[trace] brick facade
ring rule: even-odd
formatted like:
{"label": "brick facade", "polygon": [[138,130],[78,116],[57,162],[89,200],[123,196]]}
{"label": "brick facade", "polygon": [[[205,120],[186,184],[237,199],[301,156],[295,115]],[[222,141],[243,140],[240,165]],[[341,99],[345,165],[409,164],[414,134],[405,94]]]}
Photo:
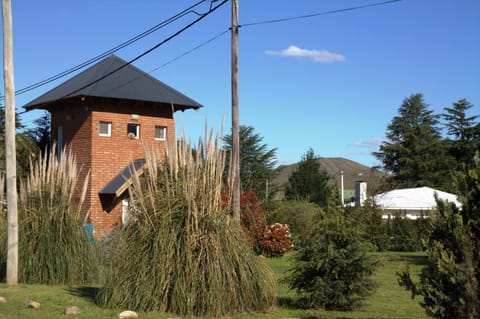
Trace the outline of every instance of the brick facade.
{"label": "brick facade", "polygon": [[[108,206],[101,202],[99,192],[104,187],[128,165],[135,159],[144,158],[144,147],[164,149],[167,141],[155,139],[155,126],[166,127],[166,140],[170,143],[175,143],[175,128],[172,105],[149,102],[115,99],[87,97],[77,97],[66,101],[50,109],[52,126],[52,139],[73,152],[82,170],[81,179],[85,179],[86,174],[90,172],[89,184],[84,206],[84,214],[89,213],[95,230],[96,237],[100,238],[103,234],[122,222],[122,209],[121,198],[115,198]],[[99,130],[100,122],[111,123],[111,136],[100,136]],[[139,125],[139,139],[127,135],[127,127],[128,123]]]}

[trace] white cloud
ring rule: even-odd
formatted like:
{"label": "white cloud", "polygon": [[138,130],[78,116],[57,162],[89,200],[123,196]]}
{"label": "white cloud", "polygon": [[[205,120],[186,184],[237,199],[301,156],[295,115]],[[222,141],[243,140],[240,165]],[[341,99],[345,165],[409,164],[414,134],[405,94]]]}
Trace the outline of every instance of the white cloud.
{"label": "white cloud", "polygon": [[286,49],[279,51],[269,50],[265,52],[268,55],[276,55],[284,57],[294,57],[311,58],[315,62],[322,63],[344,62],[347,59],[341,54],[331,52],[327,50],[315,50],[303,49],[298,47],[293,44]]}
{"label": "white cloud", "polygon": [[380,138],[376,137],[374,138],[370,138],[364,141],[356,142],[352,144],[349,145],[351,146],[361,148],[376,148],[380,146],[385,140],[385,138]]}

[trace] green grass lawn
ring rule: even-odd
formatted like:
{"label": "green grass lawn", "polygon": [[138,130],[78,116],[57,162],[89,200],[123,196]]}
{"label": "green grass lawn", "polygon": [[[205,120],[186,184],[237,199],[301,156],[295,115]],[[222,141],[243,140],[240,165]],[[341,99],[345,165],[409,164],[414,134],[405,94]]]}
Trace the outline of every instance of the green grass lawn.
{"label": "green grass lawn", "polygon": [[[379,253],[375,255],[383,262],[373,277],[379,285],[375,294],[368,298],[364,306],[354,311],[347,312],[316,310],[306,310],[291,308],[286,302],[295,296],[286,285],[279,283],[277,290],[279,305],[276,310],[265,314],[251,314],[239,316],[236,318],[288,318],[317,319],[382,318],[428,318],[418,303],[418,299],[412,300],[409,293],[397,285],[396,273],[406,259],[411,265],[411,271],[416,275],[425,261],[425,256],[419,253]],[[26,285],[8,286],[0,283],[0,295],[8,299],[7,304],[0,304],[0,319],[22,319],[27,318],[50,319],[67,317],[63,313],[65,307],[77,305],[81,310],[81,314],[74,318],[118,318],[119,309],[105,309],[97,307],[93,302],[92,297],[96,288],[88,287],[76,287],[33,285]],[[278,279],[282,277],[284,272],[289,268],[289,261],[288,257],[272,259],[265,259],[267,264],[273,269]],[[140,313],[140,318],[176,318],[177,316],[170,314],[152,312],[148,313]],[[25,300],[34,300],[41,303],[41,308],[36,310],[24,308]]]}

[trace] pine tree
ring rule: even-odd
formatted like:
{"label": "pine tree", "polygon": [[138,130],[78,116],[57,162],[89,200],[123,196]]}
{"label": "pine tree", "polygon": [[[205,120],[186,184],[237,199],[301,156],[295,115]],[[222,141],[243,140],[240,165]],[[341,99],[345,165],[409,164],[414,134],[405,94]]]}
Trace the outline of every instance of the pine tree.
{"label": "pine tree", "polygon": [[480,137],[475,131],[478,126],[476,122],[477,116],[467,116],[467,111],[473,107],[471,103],[465,99],[462,99],[453,104],[452,108],[445,107],[443,117],[445,121],[445,125],[448,135],[453,139],[450,143],[450,154],[454,157],[459,169],[462,164],[464,164],[468,167],[472,167],[474,160],[475,152],[480,151]]}
{"label": "pine tree", "polygon": [[317,204],[322,207],[327,206],[331,194],[333,193],[329,184],[329,178],[328,174],[325,170],[321,170],[320,165],[318,161],[318,157],[314,155],[314,151],[311,147],[302,157],[302,159],[298,166],[297,170],[292,173],[285,188],[285,198],[293,200],[306,200]]}
{"label": "pine tree", "polygon": [[434,114],[432,110],[428,110],[428,105],[424,102],[422,94],[415,94],[404,100],[398,111],[399,115],[394,117],[388,126],[386,136],[388,140],[380,146],[380,151],[373,154],[383,163],[383,168],[392,173],[393,182],[400,187],[406,187],[427,186],[449,190],[450,179],[446,173],[451,163],[446,151],[446,144],[441,138],[439,123],[439,116]]}
{"label": "pine tree", "polygon": [[363,235],[356,220],[345,217],[342,210],[331,206],[326,212],[325,217],[316,221],[313,232],[302,244],[294,254],[294,263],[285,280],[291,289],[295,289],[301,300],[307,307],[316,308],[322,307],[328,310],[351,310],[360,306],[365,298],[375,291],[375,284],[370,277],[376,268],[377,262],[371,255],[367,254],[370,248],[363,239]]}

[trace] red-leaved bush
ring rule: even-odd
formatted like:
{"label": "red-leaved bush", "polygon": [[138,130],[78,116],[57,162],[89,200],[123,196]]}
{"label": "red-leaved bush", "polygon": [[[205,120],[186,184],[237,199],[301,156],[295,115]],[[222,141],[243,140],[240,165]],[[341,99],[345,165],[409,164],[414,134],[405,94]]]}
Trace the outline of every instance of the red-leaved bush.
{"label": "red-leaved bush", "polygon": [[265,228],[267,216],[265,209],[262,204],[259,198],[258,198],[254,189],[253,189],[248,192],[241,195],[240,201],[241,211],[241,224],[246,236],[251,243],[253,248],[257,253],[261,252],[260,240],[263,234]]}
{"label": "red-leaved bush", "polygon": [[280,257],[291,250],[293,247],[291,236],[289,230],[289,226],[286,224],[274,223],[267,226],[260,240],[260,244],[261,250],[263,255],[267,257]]}

